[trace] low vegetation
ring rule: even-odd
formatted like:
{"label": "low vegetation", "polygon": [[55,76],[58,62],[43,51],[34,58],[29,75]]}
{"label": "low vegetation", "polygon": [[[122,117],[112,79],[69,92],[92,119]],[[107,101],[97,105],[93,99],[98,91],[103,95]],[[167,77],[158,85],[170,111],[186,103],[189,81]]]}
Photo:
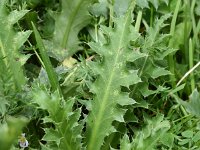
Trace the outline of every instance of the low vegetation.
{"label": "low vegetation", "polygon": [[200,29],[200,2],[195,0],[74,0],[0,0],[0,149],[5,150],[19,149],[66,150],[112,150],[116,149],[125,150],[198,150],[200,146],[200,102],[199,85],[200,45],[199,37]]}

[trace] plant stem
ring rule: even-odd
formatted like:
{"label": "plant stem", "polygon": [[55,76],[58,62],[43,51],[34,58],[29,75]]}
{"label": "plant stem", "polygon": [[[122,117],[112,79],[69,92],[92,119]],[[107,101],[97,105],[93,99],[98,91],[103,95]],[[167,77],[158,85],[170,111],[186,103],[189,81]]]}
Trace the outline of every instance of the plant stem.
{"label": "plant stem", "polygon": [[[193,45],[191,37],[189,40],[189,67],[190,69],[193,68]],[[195,81],[193,71],[190,75],[190,81],[191,87],[191,91],[194,91],[195,87]]]}
{"label": "plant stem", "polygon": [[[170,54],[168,58],[169,69],[172,74],[171,76],[170,74],[170,80],[173,88],[174,88],[176,84],[175,85],[176,80],[175,75],[175,66],[174,61],[173,54]],[[178,0],[176,4],[176,5],[173,16],[170,29],[170,35],[173,36],[175,31],[176,23],[177,18],[179,10],[181,4],[181,0]],[[169,42],[169,47],[172,47],[172,44],[171,46]]]}
{"label": "plant stem", "polygon": [[98,26],[99,25],[95,24],[95,41],[98,42]]}
{"label": "plant stem", "polygon": [[189,27],[190,19],[190,1],[186,0],[184,1],[185,5],[184,12],[184,18],[185,16],[184,21],[184,48],[185,58],[185,62],[187,65],[189,61],[188,56],[189,55],[188,50],[188,38],[190,31]]}
{"label": "plant stem", "polygon": [[138,13],[135,26],[135,29],[138,33],[139,31],[142,18],[142,12],[141,9]]}
{"label": "plant stem", "polygon": [[154,15],[153,17],[154,13],[153,6],[151,4],[151,10],[150,8],[151,12],[150,23],[150,27],[154,26],[153,25],[153,23]]}
{"label": "plant stem", "polygon": [[[198,36],[199,31],[200,33],[200,20],[199,20],[196,27],[196,31],[194,33],[194,39],[196,47],[198,50],[200,48],[200,44],[199,41],[200,43]],[[199,60],[199,55],[197,55],[197,59]]]}
{"label": "plant stem", "polygon": [[195,33],[197,29],[196,24],[194,13],[194,9],[196,1],[197,0],[193,0],[191,6],[191,11],[190,12],[192,21],[193,33]]}
{"label": "plant stem", "polygon": [[34,49],[33,50],[35,53],[37,57],[43,68],[45,68],[45,66],[43,62],[36,49],[35,50],[35,46],[34,48],[28,39],[27,41],[29,45],[30,46]]}
{"label": "plant stem", "polygon": [[182,81],[191,73],[199,66],[200,66],[200,60],[198,63],[187,72],[185,74],[179,81],[176,86],[179,86]]}

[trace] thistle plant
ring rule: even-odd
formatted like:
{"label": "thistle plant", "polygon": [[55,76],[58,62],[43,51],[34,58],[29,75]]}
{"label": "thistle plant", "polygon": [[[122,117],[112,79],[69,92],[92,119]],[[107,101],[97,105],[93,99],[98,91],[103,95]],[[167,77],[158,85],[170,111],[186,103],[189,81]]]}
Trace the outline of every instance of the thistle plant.
{"label": "thistle plant", "polygon": [[[35,0],[24,1],[12,0],[0,0],[0,7],[0,141],[0,149],[7,150],[20,148],[25,149],[60,150],[107,150],[111,149],[132,150],[198,149],[200,145],[200,112],[198,75],[199,57],[199,48],[198,35],[200,30],[199,13],[200,3],[196,0],[170,0],[125,0],[60,0],[43,1]],[[29,74],[33,73],[34,77]]]}

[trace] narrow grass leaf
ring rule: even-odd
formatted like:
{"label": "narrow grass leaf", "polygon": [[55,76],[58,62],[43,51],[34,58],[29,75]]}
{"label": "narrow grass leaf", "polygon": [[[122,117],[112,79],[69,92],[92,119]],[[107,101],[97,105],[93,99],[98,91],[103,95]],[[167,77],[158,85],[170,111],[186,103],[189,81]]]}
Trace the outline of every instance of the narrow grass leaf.
{"label": "narrow grass leaf", "polygon": [[59,91],[61,95],[61,90],[59,84],[58,79],[54,71],[53,67],[47,54],[47,52],[45,48],[41,37],[38,31],[33,23],[32,24],[35,36],[39,50],[41,57],[45,66],[46,71],[48,75],[49,80],[52,87],[52,89],[53,91],[58,90],[59,90]]}

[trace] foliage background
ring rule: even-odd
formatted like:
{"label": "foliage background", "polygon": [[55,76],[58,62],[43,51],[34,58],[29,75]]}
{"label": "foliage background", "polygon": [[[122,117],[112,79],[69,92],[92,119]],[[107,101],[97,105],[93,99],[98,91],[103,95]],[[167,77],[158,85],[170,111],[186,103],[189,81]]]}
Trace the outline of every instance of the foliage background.
{"label": "foliage background", "polygon": [[0,0],[0,7],[0,130],[0,149],[20,149],[18,140],[21,133],[25,133],[29,145],[26,149],[85,149],[89,150],[98,149],[120,149],[124,150],[169,149],[177,150],[192,149],[198,150],[200,146],[200,132],[199,119],[200,115],[199,76],[199,60],[200,2],[196,0],[78,0]]}

